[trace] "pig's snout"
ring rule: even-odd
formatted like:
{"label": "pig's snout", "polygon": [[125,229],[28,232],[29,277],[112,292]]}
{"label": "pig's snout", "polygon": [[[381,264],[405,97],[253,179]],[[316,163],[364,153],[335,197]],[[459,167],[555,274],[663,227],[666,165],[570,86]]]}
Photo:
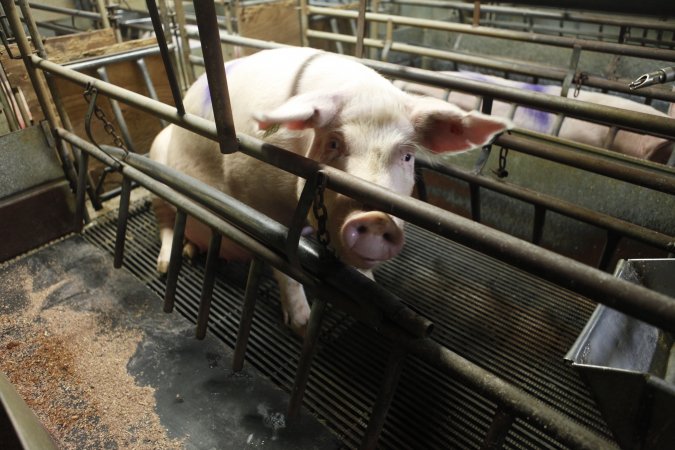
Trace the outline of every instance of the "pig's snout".
{"label": "pig's snout", "polygon": [[389,259],[397,255],[403,247],[404,241],[403,231],[390,216],[385,213],[374,211],[355,213],[349,216],[342,227],[341,236],[344,253],[343,258],[355,266],[362,269],[370,269],[378,263]]}

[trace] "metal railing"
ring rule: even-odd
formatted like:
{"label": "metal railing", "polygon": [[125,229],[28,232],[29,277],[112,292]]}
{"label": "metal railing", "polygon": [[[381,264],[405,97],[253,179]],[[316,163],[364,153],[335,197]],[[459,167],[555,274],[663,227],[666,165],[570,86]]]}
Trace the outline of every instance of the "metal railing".
{"label": "metal railing", "polygon": [[[394,339],[395,344],[363,444],[366,448],[376,440],[396,386],[403,359],[411,353],[460,378],[500,405],[488,440],[507,431],[511,422],[500,420],[501,413],[523,417],[543,427],[572,447],[593,449],[605,446],[606,440],[536,399],[435,342],[429,337],[431,323],[410,310],[400,301],[357,272],[333,260],[323,260],[321,249],[301,237],[298,229],[288,229],[222,193],[144,158],[115,148],[95,146],[61,126],[50,112],[50,127],[58,138],[79,148],[78,209],[82,211],[85,198],[88,155],[93,156],[124,175],[114,265],[121,264],[132,180],[175,205],[178,210],[175,231],[176,239],[182,239],[186,215],[194,216],[212,228],[214,232],[207,261],[214,261],[221,234],[254,252],[238,342],[234,368],[241,367],[246,346],[247,325],[255,305],[255,289],[262,261],[278,268],[308,286],[316,295],[289,409],[296,412],[301,402],[326,302],[332,302]],[[415,199],[400,196],[336,169],[239,133],[237,150],[306,180],[307,189],[312,189],[320,176],[330,189],[529,272],[563,287],[667,330],[675,332],[675,303],[668,297],[609,275]],[[14,2],[2,0],[30,75],[40,71],[85,86],[93,87],[102,94],[218,142],[221,138],[215,123],[122,88],[80,73],[31,54]],[[551,103],[571,113],[605,121],[616,120],[627,126],[643,126],[662,135],[673,136],[667,122],[650,122],[635,118],[628,118],[613,109],[588,109],[560,99]],[[174,244],[165,294],[165,309],[171,309],[180,263],[180,247]],[[519,98],[536,105],[552,104],[540,97],[522,97],[512,90],[488,90],[485,94],[500,98]],[[212,279],[209,265],[203,288],[204,296],[198,329],[204,329],[208,316],[208,289]],[[218,34],[209,20],[198,24],[203,38],[216,42]],[[34,79],[37,95],[46,101],[49,96],[47,89]],[[463,86],[477,91],[488,88],[470,83]],[[306,215],[309,205],[302,205],[295,215]],[[212,86],[222,95],[224,86]],[[219,62],[207,59],[206,64],[212,66]]]}

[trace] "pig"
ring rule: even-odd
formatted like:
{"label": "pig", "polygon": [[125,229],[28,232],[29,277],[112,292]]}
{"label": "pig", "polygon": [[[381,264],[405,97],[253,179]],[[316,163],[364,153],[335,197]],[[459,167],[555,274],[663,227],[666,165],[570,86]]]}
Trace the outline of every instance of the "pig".
{"label": "pig", "polygon": [[[573,118],[565,118],[560,129],[559,137],[573,141],[598,147],[607,148],[625,155],[660,163],[667,163],[673,149],[673,142],[662,138],[623,130],[619,130],[613,140],[607,145],[609,127]],[[480,99],[473,95],[456,91],[449,92],[445,89],[397,80],[393,84],[408,92],[442,98],[468,111],[480,107]],[[620,97],[591,91],[581,90],[575,95],[577,100],[665,117],[670,116],[650,106]],[[561,94],[561,86],[531,84],[478,73],[446,71],[441,73],[487,83],[557,96]],[[518,107],[512,118],[514,125],[526,129],[551,134],[557,115],[526,107]],[[510,117],[511,105],[504,102],[494,101],[492,112],[495,116]],[[571,97],[576,94],[571,89],[568,95]]]}
{"label": "pig", "polygon": [[[404,93],[374,71],[355,61],[315,49],[294,47],[262,51],[253,55],[226,63],[225,68],[236,130],[377,184],[401,195],[410,195],[414,184],[414,158],[419,149],[432,152],[459,152],[486,144],[511,126],[508,120],[465,111],[456,106],[441,100]],[[290,223],[305,180],[240,153],[221,155],[217,143],[170,124],[157,136],[151,147],[150,157],[215,187],[285,225]],[[379,263],[397,255],[404,244],[403,222],[398,218],[370,208],[334,192],[326,191],[324,200],[328,212],[327,229],[333,250],[343,262],[360,270],[372,278],[372,269]],[[280,299],[284,322],[296,333],[303,335],[309,316],[309,309],[304,291],[300,284],[279,271],[273,271],[280,288]],[[172,238],[173,211],[161,199],[155,202],[162,243],[157,265],[159,273],[167,270]],[[212,120],[213,112],[206,78],[202,75],[185,94],[184,106],[188,112]],[[192,218],[187,218],[185,253],[203,252],[208,247],[209,229]],[[219,257],[230,260],[241,260],[251,256],[234,244],[223,239]],[[315,218],[309,213],[308,225],[316,229]]]}

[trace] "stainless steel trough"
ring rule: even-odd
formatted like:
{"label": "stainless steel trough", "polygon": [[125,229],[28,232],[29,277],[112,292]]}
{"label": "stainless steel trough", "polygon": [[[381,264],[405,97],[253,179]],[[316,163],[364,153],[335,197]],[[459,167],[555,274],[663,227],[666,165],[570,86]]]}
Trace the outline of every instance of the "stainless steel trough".
{"label": "stainless steel trough", "polygon": [[[626,315],[603,305],[599,305],[566,357],[580,373],[594,396],[601,412],[620,446],[627,449],[658,449],[675,448],[675,353],[673,334]],[[617,277],[675,297],[675,259],[637,259],[620,261],[615,273]]]}

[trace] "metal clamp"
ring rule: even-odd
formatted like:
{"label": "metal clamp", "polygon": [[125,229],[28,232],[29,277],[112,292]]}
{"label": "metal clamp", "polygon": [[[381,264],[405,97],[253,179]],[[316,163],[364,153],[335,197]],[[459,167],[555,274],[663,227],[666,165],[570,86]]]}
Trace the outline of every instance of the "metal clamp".
{"label": "metal clamp", "polygon": [[675,81],[675,67],[669,67],[665,68],[662,68],[652,72],[644,74],[629,84],[629,89],[633,90],[657,84],[663,84],[669,82]]}

